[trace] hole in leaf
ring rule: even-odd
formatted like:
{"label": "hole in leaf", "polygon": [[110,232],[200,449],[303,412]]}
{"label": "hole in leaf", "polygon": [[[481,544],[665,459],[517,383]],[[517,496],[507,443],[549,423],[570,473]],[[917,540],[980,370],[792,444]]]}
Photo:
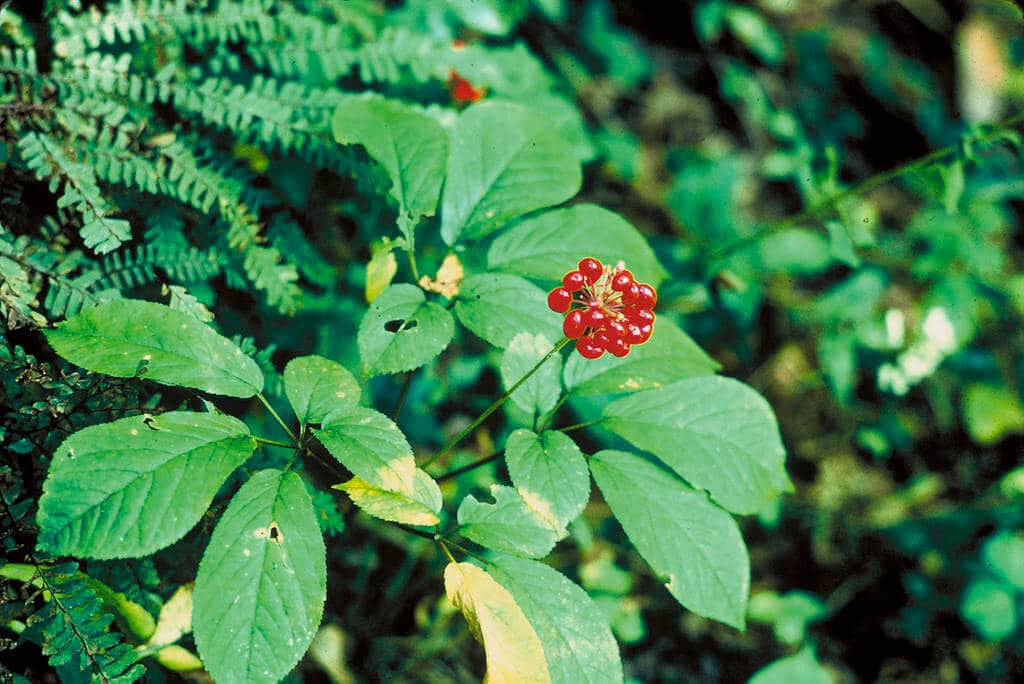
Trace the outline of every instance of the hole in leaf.
{"label": "hole in leaf", "polygon": [[410,330],[417,327],[418,323],[415,319],[408,319],[404,320],[400,319],[396,319],[387,322],[384,326],[385,330],[392,333],[397,333],[404,330]]}
{"label": "hole in leaf", "polygon": [[280,532],[278,528],[275,523],[272,523],[269,529],[269,538],[273,541],[278,541],[280,537]]}

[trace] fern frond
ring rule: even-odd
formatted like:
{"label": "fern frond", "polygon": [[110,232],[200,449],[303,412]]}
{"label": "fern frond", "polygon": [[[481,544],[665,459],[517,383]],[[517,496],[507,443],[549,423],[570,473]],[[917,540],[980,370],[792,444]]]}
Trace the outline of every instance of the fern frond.
{"label": "fern frond", "polygon": [[42,133],[30,132],[22,137],[19,143],[19,150],[26,164],[39,180],[48,182],[52,193],[62,188],[62,193],[58,200],[58,208],[71,207],[83,217],[84,222],[79,231],[86,246],[101,254],[109,253],[131,238],[131,227],[127,220],[110,218],[115,209],[101,193],[94,173],[91,167],[69,158],[61,145],[57,141]]}
{"label": "fern frond", "polygon": [[110,255],[101,262],[100,267],[104,277],[97,281],[97,286],[103,289],[115,289],[123,291],[156,281],[159,274],[174,282],[187,283],[207,280],[219,274],[222,268],[221,257],[215,249],[201,250],[192,247],[183,250],[157,243],[140,246],[133,252],[121,252]]}
{"label": "fern frond", "polygon": [[23,270],[31,287],[37,295],[45,289],[45,295],[41,309],[35,304],[30,305],[33,321],[37,321],[42,311],[48,312],[50,318],[61,318],[73,315],[87,305],[93,305],[100,301],[99,293],[93,288],[103,274],[87,266],[77,275],[72,275],[84,262],[79,252],[65,253],[56,253],[39,243],[20,238],[16,240],[0,239],[0,259],[5,259]]}
{"label": "fern frond", "polygon": [[86,577],[79,572],[76,564],[70,562],[52,566],[36,565],[37,577],[49,597],[43,607],[29,618],[27,633],[40,643],[43,652],[55,668],[68,667],[77,672],[87,673],[92,681],[106,684],[134,682],[144,674],[145,668],[136,662],[137,655],[133,648],[124,642],[122,634],[108,629],[114,616],[104,611],[103,604],[89,585]]}

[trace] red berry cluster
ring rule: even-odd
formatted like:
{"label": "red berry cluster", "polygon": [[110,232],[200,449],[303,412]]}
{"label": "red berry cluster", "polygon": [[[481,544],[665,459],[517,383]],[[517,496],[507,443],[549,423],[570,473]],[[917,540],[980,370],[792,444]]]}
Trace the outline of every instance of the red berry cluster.
{"label": "red berry cluster", "polygon": [[548,305],[553,311],[566,314],[562,325],[565,336],[576,340],[576,349],[585,358],[592,359],[600,357],[606,351],[617,357],[625,357],[633,345],[645,343],[651,336],[655,316],[652,310],[657,300],[656,290],[649,284],[636,282],[631,273],[620,263],[617,267],[604,266],[596,258],[588,257],[580,261],[577,269],[564,275],[561,286],[554,289],[548,294]]}

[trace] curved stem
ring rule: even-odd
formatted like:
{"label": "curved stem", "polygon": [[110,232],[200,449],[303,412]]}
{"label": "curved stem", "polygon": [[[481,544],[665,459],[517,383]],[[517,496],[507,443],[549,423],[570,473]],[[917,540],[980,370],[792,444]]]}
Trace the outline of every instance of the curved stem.
{"label": "curved stem", "polygon": [[570,398],[571,392],[565,392],[559,399],[555,406],[543,416],[536,426],[535,432],[539,434],[543,432],[550,424],[555,417],[558,411],[568,400]]}
{"label": "curved stem", "polygon": [[398,421],[400,414],[408,395],[415,370],[407,372],[400,394],[393,411],[392,419],[393,423]]}
{"label": "curved stem", "polygon": [[498,459],[503,455],[504,451],[498,451],[464,466],[438,476],[434,479],[439,483],[453,478],[487,464]]}
{"label": "curved stem", "polygon": [[263,392],[257,392],[256,396],[286,433],[292,440],[294,444],[298,444],[298,439],[294,433],[283,420],[277,412],[262,393]]}
{"label": "curved stem", "polygon": [[[727,257],[759,241],[768,234],[818,218],[821,214],[847,199],[866,193],[891,181],[907,173],[927,167],[957,153],[962,148],[959,143],[935,151],[870,177],[833,195],[790,217],[771,223],[756,231],[727,245],[710,255],[709,262]],[[1024,122],[1024,112],[1020,112],[996,125],[997,130],[1012,128]],[[995,132],[977,137],[978,142],[984,143],[996,136]]]}
{"label": "curved stem", "polygon": [[439,537],[435,537],[434,539],[441,549],[444,554],[448,559],[452,563],[457,563],[451,552],[446,544],[444,540]]}
{"label": "curved stem", "polygon": [[549,359],[564,348],[571,340],[564,336],[542,359],[472,422],[431,457],[420,467],[424,468],[446,455],[467,436],[473,432],[481,424],[495,411],[503,405],[515,391],[528,379]]}
{"label": "curved stem", "polygon": [[604,418],[594,419],[596,420],[587,421],[575,424],[562,428],[558,428],[559,431],[566,432],[570,431],[584,428],[589,427],[600,424],[605,420]]}

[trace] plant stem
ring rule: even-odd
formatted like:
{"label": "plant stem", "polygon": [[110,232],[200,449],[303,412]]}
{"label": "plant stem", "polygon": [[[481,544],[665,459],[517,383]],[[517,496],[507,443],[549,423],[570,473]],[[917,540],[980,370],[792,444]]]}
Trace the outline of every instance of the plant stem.
{"label": "plant stem", "polygon": [[448,547],[442,539],[438,537],[435,537],[435,541],[439,546],[446,557],[448,558],[451,563],[457,563],[451,552]]}
{"label": "plant stem", "polygon": [[548,427],[560,408],[567,402],[570,397],[571,392],[567,392],[562,395],[554,407],[544,415],[537,425],[535,430],[539,435]]}
{"label": "plant stem", "polygon": [[413,277],[414,282],[418,283],[420,278],[419,274],[416,260],[414,252],[412,249],[405,249],[409,260],[411,270]]}
{"label": "plant stem", "polygon": [[295,448],[295,445],[275,440],[265,438],[253,435],[253,438],[257,443],[267,445],[281,447],[290,449]]}
{"label": "plant stem", "polygon": [[298,439],[294,433],[283,420],[277,412],[262,393],[263,392],[257,392],[256,396],[286,433],[296,445],[298,443]]}
{"label": "plant stem", "polygon": [[[962,148],[959,143],[935,151],[870,177],[833,195],[794,215],[767,225],[711,254],[708,261],[713,261],[727,257],[759,241],[768,234],[818,218],[825,211],[848,199],[866,193],[891,181],[907,173],[927,167],[957,153]],[[997,130],[1011,128],[1024,122],[1024,112],[1020,112],[996,125]],[[995,133],[977,137],[978,142],[985,142],[994,137]]]}
{"label": "plant stem", "polygon": [[587,421],[571,425],[563,428],[559,428],[559,431],[566,432],[593,426],[604,422],[604,418],[596,419],[595,420]]}
{"label": "plant stem", "polygon": [[392,521],[392,524],[398,528],[410,534],[434,541],[437,536],[433,533],[425,532],[406,525],[405,524]]}
{"label": "plant stem", "polygon": [[394,409],[392,417],[392,422],[397,422],[409,392],[411,384],[415,371],[409,371],[407,374]]}
{"label": "plant stem", "polygon": [[421,467],[424,468],[446,455],[458,444],[484,422],[490,415],[504,404],[514,392],[542,366],[546,361],[557,353],[570,342],[570,338],[563,337],[542,359],[472,422],[424,463]]}
{"label": "plant stem", "polygon": [[464,466],[443,474],[434,479],[439,483],[448,480],[475,469],[500,458],[504,452],[498,451]]}

